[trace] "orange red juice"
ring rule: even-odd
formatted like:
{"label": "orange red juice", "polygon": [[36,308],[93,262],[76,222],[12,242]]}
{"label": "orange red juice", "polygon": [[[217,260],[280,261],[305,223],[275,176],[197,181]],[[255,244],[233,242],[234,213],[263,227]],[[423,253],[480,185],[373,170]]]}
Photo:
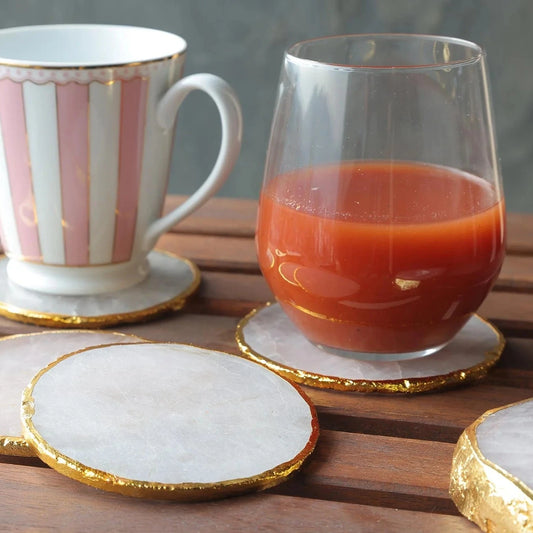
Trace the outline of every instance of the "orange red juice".
{"label": "orange red juice", "polygon": [[504,208],[492,186],[481,178],[446,167],[407,162],[354,161],[340,164],[302,169],[275,177],[266,184],[261,195],[257,232],[258,257],[263,274],[280,304],[294,323],[314,343],[350,351],[382,353],[399,353],[423,350],[445,344],[456,334],[485,298],[500,270],[504,255]]}

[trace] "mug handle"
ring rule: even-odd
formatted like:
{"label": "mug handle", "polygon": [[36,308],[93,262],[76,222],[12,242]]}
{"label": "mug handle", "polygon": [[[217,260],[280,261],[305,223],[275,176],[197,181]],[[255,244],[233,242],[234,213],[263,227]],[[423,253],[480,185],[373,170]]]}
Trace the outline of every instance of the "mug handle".
{"label": "mug handle", "polygon": [[157,121],[162,128],[169,129],[173,126],[179,108],[188,94],[195,90],[201,90],[210,96],[216,105],[219,112],[222,130],[220,150],[211,172],[199,188],[182,204],[169,213],[153,222],[147,229],[143,242],[143,249],[147,251],[151,250],[160,236],[180,221],[197,209],[211,197],[227,179],[239,155],[242,139],[242,118],[241,109],[237,98],[232,88],[221,78],[212,74],[202,73],[188,76],[178,81],[167,91],[158,104],[156,115]]}

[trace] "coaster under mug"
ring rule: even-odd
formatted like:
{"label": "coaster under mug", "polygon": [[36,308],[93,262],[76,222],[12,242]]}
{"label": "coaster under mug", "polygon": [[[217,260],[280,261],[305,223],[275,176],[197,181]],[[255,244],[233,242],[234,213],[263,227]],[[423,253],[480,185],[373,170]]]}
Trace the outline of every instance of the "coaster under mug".
{"label": "coaster under mug", "polygon": [[429,356],[401,361],[365,361],[326,352],[313,345],[295,327],[278,304],[269,304],[254,310],[241,320],[237,327],[236,340],[244,355],[295,382],[313,387],[346,391],[396,393],[414,393],[440,389],[475,380],[484,376],[498,362],[505,345],[505,340],[500,331],[487,321],[477,315],[473,316],[451,342],[441,350]]}
{"label": "coaster under mug", "polygon": [[6,270],[8,259],[4,257],[0,259],[0,315],[21,322],[59,328],[93,328],[108,327],[116,324],[138,322],[154,318],[166,312],[179,310],[185,305],[187,298],[193,294],[199,286],[201,277],[198,267],[190,261],[167,252],[155,250],[149,254],[150,272],[144,280],[136,285],[116,292],[82,296],[72,296],[48,294],[22,288],[11,282],[8,278]]}

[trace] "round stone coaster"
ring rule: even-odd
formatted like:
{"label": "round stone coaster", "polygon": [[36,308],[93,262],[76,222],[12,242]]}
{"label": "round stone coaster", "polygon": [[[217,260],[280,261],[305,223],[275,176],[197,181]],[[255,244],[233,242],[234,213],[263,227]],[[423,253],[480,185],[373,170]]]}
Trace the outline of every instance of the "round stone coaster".
{"label": "round stone coaster", "polygon": [[490,532],[501,531],[533,532],[533,448],[531,444],[533,440],[533,398],[525,401],[488,411],[464,431],[455,448],[451,472],[450,495],[461,513],[474,522],[484,531]]}
{"label": "round stone coaster", "polygon": [[107,327],[121,323],[144,321],[166,312],[181,309],[190,295],[194,293],[200,283],[200,273],[197,267],[190,261],[162,251],[153,251],[149,255],[150,272],[146,279],[134,286],[123,290],[105,294],[81,296],[68,296],[47,294],[25,289],[11,282],[8,278],[6,270],[8,260],[5,256],[0,261],[0,315],[17,321],[39,325],[66,328],[94,328]]}
{"label": "round stone coaster", "polygon": [[212,499],[274,486],[298,469],[314,448],[318,437],[318,423],[314,407],[296,386],[265,368],[238,356],[174,343],[148,343],[94,347],[63,357],[37,374],[24,392],[22,410],[24,437],[42,460],[66,476],[99,488],[132,496],[190,501]]}
{"label": "round stone coaster", "polygon": [[142,341],[139,337],[112,332],[108,332],[73,330],[61,330],[9,336],[0,338],[0,454],[23,456],[31,456],[35,454],[22,436],[22,428],[20,418],[20,409],[22,392],[36,373],[48,364],[67,353],[91,346],[104,344],[137,342]]}
{"label": "round stone coaster", "polygon": [[498,360],[503,350],[505,343],[503,335],[492,325],[478,316],[473,316],[459,333],[446,347],[434,354],[421,358],[399,361],[364,361],[323,351],[312,344],[297,330],[278,304],[271,304],[251,312],[238,324],[236,338],[242,352],[245,356],[298,383],[320,388],[361,392],[414,393],[444,388],[483,377]]}

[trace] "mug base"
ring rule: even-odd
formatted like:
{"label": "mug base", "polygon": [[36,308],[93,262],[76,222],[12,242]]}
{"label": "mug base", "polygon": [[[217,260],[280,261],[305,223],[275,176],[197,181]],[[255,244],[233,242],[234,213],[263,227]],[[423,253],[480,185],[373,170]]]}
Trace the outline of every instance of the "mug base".
{"label": "mug base", "polygon": [[351,351],[316,343],[312,343],[318,348],[326,352],[348,358],[359,360],[372,361],[376,362],[380,361],[384,362],[389,361],[400,361],[425,357],[433,354],[445,347],[449,343],[444,343],[437,346],[415,351],[394,353],[364,352]]}
{"label": "mug base", "polygon": [[7,266],[7,274],[10,281],[25,289],[49,294],[71,296],[94,295],[114,292],[131,287],[144,280],[149,272],[149,264],[147,258],[118,264],[85,266],[80,267],[72,266],[61,266],[32,263],[15,259],[10,257]]}

